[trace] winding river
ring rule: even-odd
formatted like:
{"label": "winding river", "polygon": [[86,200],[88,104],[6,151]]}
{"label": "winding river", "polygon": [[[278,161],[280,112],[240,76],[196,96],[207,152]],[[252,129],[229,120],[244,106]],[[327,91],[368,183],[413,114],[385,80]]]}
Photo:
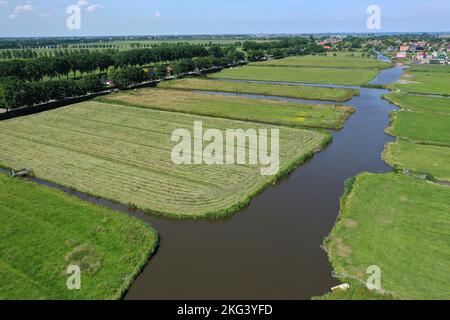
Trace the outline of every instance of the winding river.
{"label": "winding river", "polygon": [[[36,179],[40,183],[64,190],[81,198],[130,214],[151,224],[159,233],[161,238],[159,250],[133,284],[124,299],[307,299],[324,293],[340,282],[332,277],[332,269],[326,254],[321,248],[324,238],[330,233],[339,212],[339,199],[343,193],[344,181],[364,171],[378,173],[390,171],[390,167],[381,160],[381,154],[386,143],[394,139],[383,132],[389,121],[388,113],[396,108],[380,97],[386,90],[360,88],[361,95],[343,104],[353,106],[358,110],[347,122],[343,130],[332,132],[334,139],[332,144],[275,186],[270,187],[254,199],[250,206],[230,218],[218,220],[179,221],[151,216],[141,212],[129,212],[126,206],[95,198]],[[383,84],[393,82],[400,78],[403,68],[399,66],[381,72],[373,84]],[[314,101],[287,99],[304,103],[318,103]],[[263,97],[270,99],[283,99],[272,97]]]}

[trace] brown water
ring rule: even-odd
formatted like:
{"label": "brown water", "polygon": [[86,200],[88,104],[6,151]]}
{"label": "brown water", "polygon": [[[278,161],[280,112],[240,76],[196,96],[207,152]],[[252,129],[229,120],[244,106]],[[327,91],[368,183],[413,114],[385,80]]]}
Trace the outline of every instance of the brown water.
{"label": "brown water", "polygon": [[[253,200],[250,206],[230,218],[212,221],[178,221],[150,216],[140,212],[129,213],[153,225],[161,237],[159,250],[134,283],[125,298],[130,299],[307,299],[324,293],[339,282],[331,276],[331,267],[321,245],[325,237],[330,233],[339,212],[339,199],[343,192],[344,181],[364,171],[379,173],[392,170],[380,158],[386,142],[394,140],[383,132],[389,121],[388,113],[395,107],[380,97],[387,90],[361,89],[361,95],[346,104],[357,108],[357,112],[349,119],[342,131],[333,132],[334,140],[330,146],[277,185],[269,188]],[[126,206],[95,198],[65,189],[64,190],[81,198],[128,213]],[[379,84],[396,81],[401,76],[401,68],[397,67],[383,72],[375,81]],[[36,181],[53,187],[62,188],[41,180]]]}

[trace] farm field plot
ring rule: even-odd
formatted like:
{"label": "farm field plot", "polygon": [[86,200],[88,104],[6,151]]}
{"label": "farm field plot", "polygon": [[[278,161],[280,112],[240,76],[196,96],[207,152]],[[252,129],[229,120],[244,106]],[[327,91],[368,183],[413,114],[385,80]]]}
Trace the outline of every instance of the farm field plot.
{"label": "farm field plot", "polygon": [[252,66],[264,66],[287,67],[316,67],[337,68],[360,69],[367,69],[382,70],[393,66],[393,64],[379,61],[375,58],[371,58],[353,57],[344,55],[334,56],[322,56],[318,55],[312,56],[295,56],[282,59],[251,63]]}
{"label": "farm field plot", "polygon": [[[106,299],[117,299],[121,298],[155,249],[158,239],[156,232],[143,222],[111,210],[90,204],[61,192],[25,180],[13,179],[0,172],[0,284],[0,298],[8,300],[23,299],[27,300]],[[81,272],[81,290],[69,290],[66,284],[69,276],[65,273],[69,265],[79,265]]]}
{"label": "farm field plot", "polygon": [[38,177],[91,194],[135,206],[147,212],[181,218],[215,217],[232,213],[247,205],[252,197],[281,176],[289,172],[331,140],[331,136],[325,132],[279,127],[280,143],[279,151],[280,167],[278,176],[261,176],[260,165],[175,165],[171,159],[172,148],[178,143],[171,142],[172,133],[177,129],[188,129],[191,133],[195,121],[202,121],[204,129],[213,128],[223,131],[227,129],[270,129],[274,126],[228,120],[93,102],[87,102],[34,115],[0,122],[0,131],[9,137],[0,145],[0,164],[7,167],[16,168],[28,167]]}
{"label": "farm field plot", "polygon": [[387,163],[396,168],[407,169],[413,172],[423,174],[431,174],[435,179],[440,180],[450,181],[450,148],[437,146],[416,144],[401,140],[400,140],[395,143],[390,143],[385,150],[383,157]]}
{"label": "farm field plot", "polygon": [[164,81],[157,86],[160,88],[186,90],[203,90],[223,92],[242,93],[288,97],[292,98],[316,100],[335,101],[343,102],[352,99],[352,97],[359,94],[359,90],[349,89],[330,88],[303,86],[294,86],[278,84],[239,83],[226,81],[201,79],[195,78],[186,78],[172,81]]}
{"label": "farm field plot", "polygon": [[413,65],[410,70],[414,72],[423,72],[432,73],[434,72],[439,73],[449,73],[450,71],[450,66],[436,65]]}
{"label": "farm field plot", "polygon": [[416,112],[423,112],[439,114],[446,115],[450,116],[450,99],[446,98],[423,96],[419,96],[404,94],[390,94],[385,96],[386,99],[391,102],[403,109],[407,111]]}
{"label": "farm field plot", "polygon": [[450,146],[450,116],[446,116],[439,114],[416,112],[393,112],[391,115],[391,126],[385,132],[397,137],[406,139],[412,142],[445,146]]}
{"label": "farm field plot", "polygon": [[401,299],[450,299],[448,287],[450,276],[447,268],[450,255],[450,222],[449,218],[450,206],[450,187],[420,180],[399,174],[371,174],[365,173],[357,177],[350,192],[343,201],[339,220],[325,244],[331,262],[335,271],[349,275],[365,281],[368,276],[366,271],[369,266],[378,265],[382,273],[382,289]]}
{"label": "farm field plot", "polygon": [[212,95],[175,90],[153,89],[145,89],[130,93],[117,94],[96,99],[98,101],[115,104],[154,109],[210,116],[224,118],[298,127],[313,127],[338,129],[342,128],[347,118],[353,113],[354,109],[349,107],[326,105],[310,105],[260,99],[253,99],[237,97],[229,97],[217,95]]}
{"label": "farm field plot", "polygon": [[395,83],[388,86],[389,88],[396,89],[404,91],[411,93],[428,94],[450,95],[450,76],[448,72],[433,72],[411,71],[407,71],[402,78],[401,82]]}
{"label": "farm field plot", "polygon": [[346,85],[355,86],[362,85],[371,81],[377,76],[378,72],[374,70],[354,69],[330,68],[301,67],[303,68],[292,67],[251,66],[250,66],[247,66],[239,68],[227,69],[217,73],[209,75],[210,78],[219,78],[243,80],[258,80],[263,81],[286,82],[309,83],[325,84]]}

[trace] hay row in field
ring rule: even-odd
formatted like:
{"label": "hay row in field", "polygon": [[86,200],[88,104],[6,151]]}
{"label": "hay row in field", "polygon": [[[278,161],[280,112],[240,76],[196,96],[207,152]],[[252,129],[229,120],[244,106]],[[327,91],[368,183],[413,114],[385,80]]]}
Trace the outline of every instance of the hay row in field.
{"label": "hay row in field", "polygon": [[215,95],[210,95],[174,90],[152,89],[143,89],[132,93],[126,93],[116,94],[105,97],[97,98],[96,101],[127,106],[152,109],[173,111],[183,113],[195,114],[228,119],[248,121],[279,125],[285,125],[295,127],[311,127],[341,129],[348,117],[355,111],[351,107],[328,105],[311,105],[277,101],[271,101],[260,99],[253,99]]}
{"label": "hay row in field", "polygon": [[0,122],[0,129],[9,137],[0,146],[0,163],[5,166],[15,168],[27,167],[32,169],[35,175],[41,178],[88,193],[135,206],[149,212],[175,217],[186,218],[210,217],[227,215],[247,205],[252,197],[278,178],[294,169],[317,149],[330,141],[330,135],[324,132],[278,127],[280,131],[280,159],[281,169],[276,177],[261,177],[260,166],[246,165],[175,165],[171,160],[171,152],[174,145],[171,141],[171,135],[174,130],[180,128],[192,129],[194,121],[203,121],[204,128],[231,129],[247,129],[274,128],[273,126],[137,108],[112,105],[95,102],[88,102],[39,114]]}
{"label": "hay row in field", "polygon": [[351,100],[355,95],[359,95],[359,91],[355,89],[327,88],[323,87],[301,86],[297,86],[278,84],[244,83],[225,81],[194,78],[185,78],[169,81],[161,82],[158,86],[159,88],[183,90],[203,90],[221,92],[254,94],[258,95],[287,97],[300,99],[343,102]]}

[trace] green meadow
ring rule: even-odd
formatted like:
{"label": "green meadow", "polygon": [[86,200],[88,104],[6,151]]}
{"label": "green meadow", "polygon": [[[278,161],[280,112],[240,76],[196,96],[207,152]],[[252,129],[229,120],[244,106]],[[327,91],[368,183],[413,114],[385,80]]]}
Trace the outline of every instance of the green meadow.
{"label": "green meadow", "polygon": [[384,96],[387,100],[393,103],[406,111],[417,112],[422,112],[440,114],[450,116],[450,98],[433,97],[427,96],[422,96],[403,94],[397,94],[393,93],[388,95]]}
{"label": "green meadow", "polygon": [[438,73],[449,73],[450,71],[450,66],[436,65],[413,65],[410,70],[416,72]]}
{"label": "green meadow", "polygon": [[400,140],[394,143],[390,143],[387,147],[383,155],[384,160],[393,167],[401,169],[407,169],[413,173],[426,174],[430,175],[437,180],[441,180],[450,181],[450,148],[437,146],[417,144],[402,140]]}
{"label": "green meadow", "polygon": [[412,142],[424,144],[430,144],[444,146],[450,146],[450,116],[438,114],[417,112],[393,112],[391,115],[391,126],[385,131],[394,136],[408,140]]}
{"label": "green meadow", "polygon": [[[11,178],[0,172],[0,299],[10,300],[23,299],[27,300],[106,299],[118,299],[122,297],[156,248],[158,236],[149,226],[132,217],[98,206],[86,202],[52,189],[28,181]],[[81,275],[81,290],[68,290],[67,281],[69,276],[66,272],[69,265],[76,265],[80,267]]]}
{"label": "green meadow", "polygon": [[308,56],[295,56],[282,59],[251,63],[252,66],[263,66],[286,67],[313,67],[336,68],[359,69],[367,69],[382,70],[393,66],[393,64],[379,61],[376,58],[354,57],[346,55],[329,56],[313,55]]}
{"label": "green meadow", "polygon": [[324,68],[306,67],[299,68],[297,67],[282,67],[260,66],[246,66],[244,67],[226,69],[218,73],[209,75],[210,78],[219,78],[243,80],[254,80],[280,82],[313,83],[324,84],[347,85],[352,85],[356,86],[365,84],[373,80],[377,75],[379,71],[363,69]]}
{"label": "green meadow", "polygon": [[315,100],[335,101],[342,102],[350,100],[354,96],[359,94],[358,90],[352,89],[329,88],[305,86],[297,86],[277,84],[243,83],[195,78],[185,78],[176,80],[160,82],[158,88],[185,90],[203,90],[221,92],[238,93],[242,93],[273,96],[279,96],[293,98]]}
{"label": "green meadow", "polygon": [[114,104],[151,109],[163,110],[222,118],[248,121],[296,127],[311,127],[341,129],[348,117],[353,113],[354,109],[349,107],[329,105],[317,105],[301,104],[289,102],[226,96],[206,94],[176,90],[152,89],[144,89],[136,91],[110,95],[106,97],[97,98],[97,101]]}
{"label": "green meadow", "polygon": [[[420,180],[399,174],[374,174],[364,173],[355,178],[352,188],[342,200],[339,219],[330,236],[324,243],[335,271],[366,281],[369,275],[365,272],[369,266],[376,265],[381,268],[381,289],[393,297],[400,299],[450,299],[448,263],[450,258],[450,221],[449,217],[450,207],[450,187]],[[359,298],[368,298],[364,290]]]}
{"label": "green meadow", "polygon": [[395,83],[387,86],[392,89],[396,89],[407,92],[412,93],[427,94],[450,95],[450,76],[448,72],[433,72],[411,70],[406,72],[402,78],[401,82]]}

